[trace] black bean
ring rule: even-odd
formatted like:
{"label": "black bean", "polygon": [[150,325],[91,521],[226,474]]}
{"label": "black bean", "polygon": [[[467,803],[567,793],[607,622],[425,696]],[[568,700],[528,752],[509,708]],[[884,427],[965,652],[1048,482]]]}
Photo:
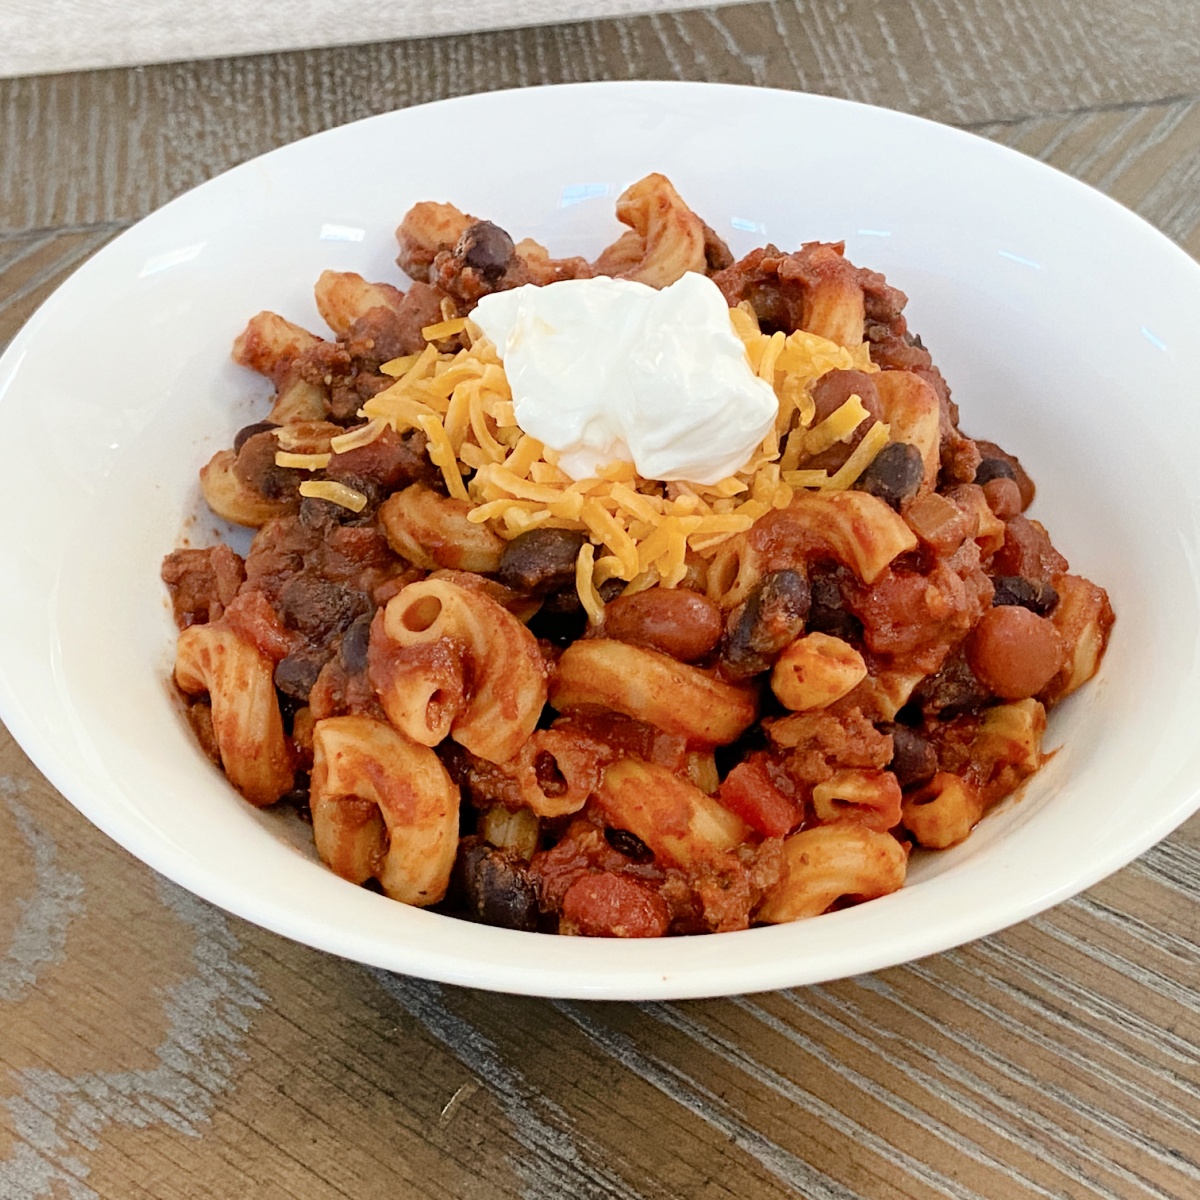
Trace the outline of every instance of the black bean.
{"label": "black bean", "polygon": [[457,866],[468,914],[481,923],[506,928],[530,931],[537,930],[538,896],[536,885],[529,876],[523,862],[514,855],[473,839],[464,839]]}
{"label": "black bean", "polygon": [[346,585],[335,583],[307,573],[292,576],[283,586],[280,593],[279,612],[286,626],[304,633],[314,639],[325,639],[348,628],[357,617],[371,609],[370,599],[364,593]]}
{"label": "black bean", "polygon": [[277,803],[295,809],[300,818],[307,823],[311,825],[312,817],[310,803],[310,786],[309,777],[306,772],[298,772],[292,789],[282,795]]}
{"label": "black bean", "polygon": [[572,587],[546,594],[543,598],[542,611],[551,614],[566,616],[582,612],[582,607],[577,590]]}
{"label": "black bean", "polygon": [[905,788],[926,782],[936,774],[938,767],[937,754],[931,742],[915,730],[905,725],[893,722],[882,722],[877,725],[878,730],[893,737],[893,755],[888,767],[895,775],[901,787]]}
{"label": "black bean", "polygon": [[721,672],[729,679],[741,680],[769,669],[782,651],[801,631],[810,609],[811,594],[807,579],[798,571],[786,569],[768,573],[747,599],[730,614],[720,653]]}
{"label": "black bean", "polygon": [[616,578],[607,580],[599,586],[598,591],[601,598],[606,604],[621,594],[625,585],[622,580]]}
{"label": "black bean", "polygon": [[233,446],[235,453],[240,451],[242,447],[248,439],[258,433],[275,431],[278,427],[268,422],[257,422],[244,427],[235,435]]}
{"label": "black bean", "polygon": [[308,693],[306,692],[299,696],[292,695],[277,687],[276,696],[284,729],[286,735],[291,737],[294,727],[295,715],[308,704]]}
{"label": "black bean", "polygon": [[995,457],[983,457],[975,473],[974,482],[980,486],[997,478],[1005,478],[1016,481],[1016,474],[1012,465],[1003,458]]}
{"label": "black bean", "polygon": [[1019,606],[1024,607],[1042,616],[1048,615],[1058,603],[1059,596],[1056,590],[1050,584],[1043,581],[1019,576],[995,576],[992,581],[995,589],[992,606]]}
{"label": "black bean", "polygon": [[890,442],[882,449],[864,471],[855,484],[855,488],[875,496],[898,510],[902,502],[916,493],[924,478],[924,465],[921,454],[916,446],[903,442]]}
{"label": "black bean", "polygon": [[300,523],[304,528],[325,534],[340,526],[362,524],[362,516],[373,511],[369,508],[364,510],[364,514],[356,514],[351,510],[331,501],[310,497],[305,497],[300,500],[298,515]]}
{"label": "black bean", "polygon": [[274,672],[274,684],[284,695],[307,703],[310,692],[324,664],[326,656],[305,650],[284,657],[277,665]]}
{"label": "black bean", "polygon": [[823,633],[851,642],[861,638],[863,633],[861,622],[847,610],[838,580],[838,567],[819,566],[814,568],[810,576],[811,604],[805,624],[806,631]]}
{"label": "black bean", "polygon": [[489,281],[494,281],[506,271],[514,252],[514,244],[508,233],[490,221],[481,221],[470,226],[463,232],[455,249],[455,255]]}
{"label": "black bean", "polygon": [[991,699],[991,692],[976,678],[961,651],[952,656],[938,673],[923,680],[914,691],[911,699],[923,713],[945,718],[978,708]]}
{"label": "black bean", "polygon": [[499,581],[515,591],[531,595],[544,595],[574,586],[576,560],[586,537],[581,531],[541,528],[520,535],[506,544],[497,573]]}
{"label": "black bean", "polygon": [[654,860],[654,853],[641,839],[628,830],[613,828],[605,828],[604,835],[606,840],[612,848],[625,857],[638,864],[646,864]]}
{"label": "black bean", "polygon": [[545,640],[555,645],[564,647],[583,636],[587,627],[587,615],[580,604],[569,610],[559,610],[549,605],[544,605],[527,621],[527,627],[535,638]]}
{"label": "black bean", "polygon": [[363,613],[352,622],[343,635],[339,648],[339,652],[342,664],[348,674],[355,674],[366,670],[370,629],[373,617],[372,613]]}

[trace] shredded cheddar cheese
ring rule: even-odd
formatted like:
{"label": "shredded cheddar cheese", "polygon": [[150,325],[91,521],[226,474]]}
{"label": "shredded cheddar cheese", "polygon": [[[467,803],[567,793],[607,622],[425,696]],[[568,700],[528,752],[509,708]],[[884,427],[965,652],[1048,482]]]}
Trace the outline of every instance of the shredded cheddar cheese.
{"label": "shredded cheddar cheese", "polygon": [[379,438],[388,424],[381,420],[374,420],[331,438],[330,443],[331,450],[335,453],[341,454],[371,444]]}
{"label": "shredded cheddar cheese", "polygon": [[338,505],[356,513],[360,512],[367,506],[368,498],[357,490],[338,482],[326,480],[321,481],[304,481],[299,486],[299,493],[303,496],[327,501]]}
{"label": "shredded cheddar cheese", "polygon": [[[857,394],[815,427],[811,385],[830,369],[875,372],[866,342],[850,350],[810,332],[764,334],[748,304],[730,311],[733,327],[744,344],[751,369],[774,388],[780,406],[775,425],[743,470],[710,486],[638,478],[632,464],[617,461],[598,471],[595,478],[574,481],[559,468],[556,453],[517,427],[508,382],[494,347],[464,318],[447,319],[422,330],[429,343],[423,351],[384,363],[380,370],[396,381],[363,404],[360,414],[369,424],[332,439],[335,453],[372,441],[387,424],[397,431],[419,429],[427,436],[429,458],[441,471],[449,494],[473,505],[468,517],[509,540],[536,527],[581,529],[589,536],[576,564],[577,589],[586,610],[596,620],[604,606],[597,588],[617,578],[628,594],[654,585],[677,587],[689,572],[689,559],[711,557],[720,545],[774,508],[785,508],[798,488],[840,489],[850,486],[888,440],[888,426],[876,423],[837,472],[798,469],[804,458],[849,437],[868,414]],[[455,353],[440,353],[433,342],[460,333],[468,345]]]}
{"label": "shredded cheddar cheese", "polygon": [[466,318],[458,317],[423,327],[421,332],[423,337],[428,341],[434,341],[450,337],[462,332],[466,325]]}
{"label": "shredded cheddar cheese", "polygon": [[[818,454],[849,437],[863,420],[869,415],[859,396],[854,393],[836,410],[820,423],[804,432],[802,441],[804,453],[814,455]],[[800,431],[796,430],[792,436],[796,436]]]}
{"label": "shredded cheddar cheese", "polygon": [[332,457],[332,453],[294,453],[281,450],[276,452],[275,463],[278,467],[309,470],[321,470],[328,466]]}

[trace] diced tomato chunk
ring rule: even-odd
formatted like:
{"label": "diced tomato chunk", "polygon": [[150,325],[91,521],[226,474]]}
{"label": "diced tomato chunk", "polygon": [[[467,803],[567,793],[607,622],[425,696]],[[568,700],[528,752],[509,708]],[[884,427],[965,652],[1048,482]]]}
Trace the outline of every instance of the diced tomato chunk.
{"label": "diced tomato chunk", "polygon": [[799,799],[785,794],[772,780],[765,754],[752,754],[732,769],[721,785],[717,797],[723,805],[738,816],[757,832],[768,837],[783,837],[799,824],[803,816],[803,805]]}
{"label": "diced tomato chunk", "polygon": [[667,904],[658,893],[645,883],[625,875],[610,872],[582,875],[568,889],[563,898],[560,931],[596,937],[658,937],[666,934],[670,921]]}

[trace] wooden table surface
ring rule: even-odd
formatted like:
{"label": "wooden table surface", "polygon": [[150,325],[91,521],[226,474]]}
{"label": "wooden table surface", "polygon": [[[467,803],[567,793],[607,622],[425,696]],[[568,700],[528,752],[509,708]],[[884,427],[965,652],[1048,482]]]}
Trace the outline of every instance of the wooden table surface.
{"label": "wooden table surface", "polygon": [[[819,987],[711,1001],[641,1004],[553,1002],[480,993],[387,975],[310,950],[223,914],[161,879],[102,836],[57,795],[0,729],[0,1200],[111,1198],[115,1200],[631,1197],[701,1200],[1098,1197],[1200,1197],[1200,819],[1085,895],[996,936],[918,963]],[[1128,204],[1195,255],[1200,253],[1200,6],[1193,0],[784,0],[685,13],[270,56],[0,81],[0,345],[65,276],[116,233],[181,191],[239,161],[300,136],[378,111],[477,90],[585,79],[701,78],[823,92],[915,112],[970,129],[1052,163]],[[3,520],[25,519],[10,499]]]}

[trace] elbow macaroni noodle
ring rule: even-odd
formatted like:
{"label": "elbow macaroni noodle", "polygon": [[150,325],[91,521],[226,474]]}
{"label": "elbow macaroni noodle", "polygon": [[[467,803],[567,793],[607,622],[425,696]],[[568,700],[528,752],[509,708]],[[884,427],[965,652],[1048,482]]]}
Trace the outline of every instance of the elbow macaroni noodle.
{"label": "elbow macaroni noodle", "polygon": [[[181,549],[163,563],[180,627],[174,677],[198,733],[237,791],[258,807],[306,794],[318,856],[338,875],[401,901],[519,928],[624,935],[725,931],[810,917],[898,890],[912,850],[950,848],[1042,765],[1046,711],[1097,672],[1114,618],[1102,588],[1070,572],[1042,527],[1022,514],[1033,488],[1012,456],[961,435],[947,386],[902,316],[904,297],[831,244],[754,251],[739,262],[662,175],[649,175],[622,194],[615,215],[627,229],[593,261],[560,258],[440,202],[414,205],[396,232],[411,289],[328,270],[316,282],[316,305],[335,337],[326,341],[271,312],[255,315],[234,344],[234,359],[272,382],[271,409],[201,470],[201,490],[215,514],[258,531],[248,558]],[[665,287],[689,270],[710,274],[723,290],[750,369],[776,391],[778,417],[743,469],[711,486],[641,479],[623,462],[575,482],[559,468],[556,454],[518,427],[503,364],[469,319],[474,300],[497,288],[608,274]],[[1030,610],[1020,621],[982,617],[1012,604]]]}

